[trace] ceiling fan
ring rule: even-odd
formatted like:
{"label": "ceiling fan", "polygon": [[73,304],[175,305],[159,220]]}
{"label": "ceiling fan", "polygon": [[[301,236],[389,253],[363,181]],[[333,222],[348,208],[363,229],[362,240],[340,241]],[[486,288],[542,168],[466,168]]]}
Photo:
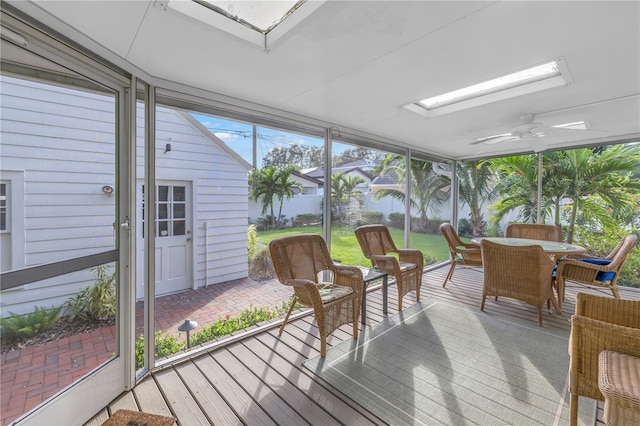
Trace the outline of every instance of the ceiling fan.
{"label": "ceiling fan", "polygon": [[530,114],[520,116],[520,123],[510,129],[509,133],[500,134],[478,138],[471,143],[471,145],[480,144],[484,144],[491,145],[506,142],[517,141],[540,138],[553,133],[583,131],[590,131],[584,126],[584,122],[567,124],[558,126],[545,126],[543,123],[534,121],[534,116]]}

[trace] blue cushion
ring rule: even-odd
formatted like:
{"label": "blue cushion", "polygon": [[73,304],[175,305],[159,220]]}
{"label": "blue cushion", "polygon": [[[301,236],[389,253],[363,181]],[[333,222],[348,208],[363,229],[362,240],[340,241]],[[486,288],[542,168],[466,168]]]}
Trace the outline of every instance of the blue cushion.
{"label": "blue cushion", "polygon": [[[611,281],[615,276],[615,272],[611,271],[599,271],[596,276],[596,281]],[[611,260],[606,259],[590,258],[583,259],[578,259],[578,260],[589,263],[599,265],[607,265],[611,263]],[[555,280],[558,265],[556,265],[552,273],[552,276]],[[561,258],[560,261],[561,261],[565,258]]]}
{"label": "blue cushion", "polygon": [[[615,276],[615,272],[611,271],[602,272],[602,271],[597,273],[596,278],[597,281],[611,281]],[[578,259],[581,261],[597,265],[609,265],[611,262],[611,260],[606,259],[588,258],[583,259]]]}

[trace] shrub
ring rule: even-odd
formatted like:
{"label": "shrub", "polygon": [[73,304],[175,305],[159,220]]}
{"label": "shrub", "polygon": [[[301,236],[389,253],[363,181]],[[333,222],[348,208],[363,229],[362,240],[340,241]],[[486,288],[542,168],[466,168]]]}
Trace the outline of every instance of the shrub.
{"label": "shrub", "polygon": [[469,220],[464,218],[463,219],[459,219],[458,224],[458,234],[462,236],[469,237],[471,237],[473,233],[473,229],[471,224]]}
{"label": "shrub", "polygon": [[[155,351],[156,359],[164,358],[184,350],[186,347],[186,343],[179,342],[175,336],[169,335],[161,336],[161,332],[159,331],[155,333]],[[144,342],[144,335],[141,335],[139,339],[136,341],[135,346],[136,368],[138,369],[143,367],[144,363],[144,351],[145,347]]]}
{"label": "shrub", "polygon": [[63,306],[67,311],[69,316],[69,320],[72,321],[76,318],[99,320],[104,320],[115,315],[117,305],[116,301],[115,280],[115,273],[109,273],[111,268],[107,265],[99,265],[91,269],[95,276],[95,285],[87,287],[65,302]]}
{"label": "shrub", "polygon": [[256,254],[258,237],[257,230],[256,226],[252,224],[248,226],[247,236],[248,238],[248,259],[250,264],[254,258]]}
{"label": "shrub", "polygon": [[297,215],[294,221],[294,226],[303,226],[314,225],[322,223],[322,214],[317,214],[308,213],[302,214]]}
{"label": "shrub", "polygon": [[275,276],[275,272],[269,250],[267,248],[263,248],[257,252],[252,260],[249,265],[249,274],[251,278],[257,281],[262,281],[273,278]]}
{"label": "shrub", "polygon": [[363,224],[383,224],[384,222],[384,217],[383,213],[378,212],[364,211],[361,214]]}
{"label": "shrub", "polygon": [[62,307],[53,307],[49,308],[41,307],[36,307],[32,313],[25,315],[20,315],[9,312],[10,316],[0,319],[0,334],[1,338],[11,341],[29,338],[50,328],[58,321]]}
{"label": "shrub", "polygon": [[210,325],[203,327],[201,331],[195,332],[191,337],[191,344],[196,345],[206,343],[227,335],[231,334],[236,331],[244,329],[261,322],[270,320],[278,317],[288,309],[290,302],[284,302],[282,306],[273,309],[265,308],[256,308],[251,305],[250,308],[243,310],[237,318],[232,318],[228,315],[224,318],[218,320]]}
{"label": "shrub", "polygon": [[424,265],[429,265],[434,264],[438,262],[435,256],[430,253],[426,252],[423,251],[424,263]]}
{"label": "shrub", "polygon": [[404,229],[405,214],[401,213],[392,213],[388,214],[389,226],[395,228],[400,229]]}

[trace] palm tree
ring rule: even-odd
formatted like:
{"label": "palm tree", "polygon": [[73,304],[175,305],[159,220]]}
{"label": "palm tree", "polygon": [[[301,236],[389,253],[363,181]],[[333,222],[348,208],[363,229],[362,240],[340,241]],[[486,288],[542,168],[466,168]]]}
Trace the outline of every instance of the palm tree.
{"label": "palm tree", "polygon": [[480,236],[485,235],[485,222],[483,212],[483,206],[484,202],[492,198],[495,194],[495,188],[497,179],[488,162],[483,161],[458,162],[459,194],[461,202],[469,207],[473,236]]}
{"label": "palm tree", "polygon": [[[640,191],[640,146],[635,144],[593,148],[586,148],[543,154],[543,185],[541,213],[542,219],[553,216],[555,223],[559,223],[563,202],[569,201],[570,207],[567,242],[572,243],[578,212],[585,219],[598,223],[605,227],[611,226],[621,217],[634,207],[633,195]],[[520,209],[518,219],[524,222],[536,222],[537,176],[537,159],[535,155],[525,155],[489,160],[501,178],[496,191],[503,196],[494,206],[495,215],[491,219],[493,224],[499,223],[508,212]]]}
{"label": "palm tree", "polygon": [[593,220],[606,226],[612,225],[629,210],[634,208],[635,202],[633,195],[640,191],[640,145],[636,144],[610,146],[598,151],[587,148],[564,151],[561,160],[562,167],[559,171],[562,177],[560,185],[564,190],[564,198],[571,200],[571,211],[569,217],[569,227],[567,235],[567,242],[572,243],[576,219],[579,210],[584,218]]}
{"label": "palm tree", "polygon": [[249,198],[257,202],[261,197],[262,201],[262,215],[270,209],[270,226],[275,229],[276,221],[276,217],[274,214],[274,197],[280,201],[280,205],[277,220],[279,220],[281,214],[284,198],[290,199],[293,195],[293,188],[300,185],[296,181],[291,178],[291,173],[295,170],[294,166],[282,168],[278,168],[271,166],[259,170],[255,170],[250,174],[249,181],[251,188]]}
{"label": "palm tree", "polygon": [[358,185],[366,181],[360,176],[342,173],[337,173],[331,177],[331,199],[332,205],[336,207],[336,215],[340,218],[342,214],[342,207],[348,204],[354,195],[355,189]]}
{"label": "palm tree", "polygon": [[[449,198],[450,192],[450,179],[434,172],[432,163],[419,160],[411,159],[410,164],[410,189],[411,193],[410,206],[419,212],[422,229],[426,229],[429,221],[428,214],[429,210],[435,210]],[[406,179],[406,162],[403,156],[388,154],[382,164],[381,176],[394,176],[399,187],[404,187]],[[376,194],[376,200],[389,196],[405,203],[406,197],[404,190],[388,188],[379,190]]]}

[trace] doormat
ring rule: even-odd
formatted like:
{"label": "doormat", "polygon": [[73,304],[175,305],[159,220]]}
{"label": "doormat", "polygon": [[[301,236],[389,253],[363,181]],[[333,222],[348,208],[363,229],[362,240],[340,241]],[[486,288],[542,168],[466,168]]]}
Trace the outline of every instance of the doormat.
{"label": "doormat", "polygon": [[101,426],[171,426],[176,422],[177,418],[136,411],[121,409],[119,409],[107,420]]}

